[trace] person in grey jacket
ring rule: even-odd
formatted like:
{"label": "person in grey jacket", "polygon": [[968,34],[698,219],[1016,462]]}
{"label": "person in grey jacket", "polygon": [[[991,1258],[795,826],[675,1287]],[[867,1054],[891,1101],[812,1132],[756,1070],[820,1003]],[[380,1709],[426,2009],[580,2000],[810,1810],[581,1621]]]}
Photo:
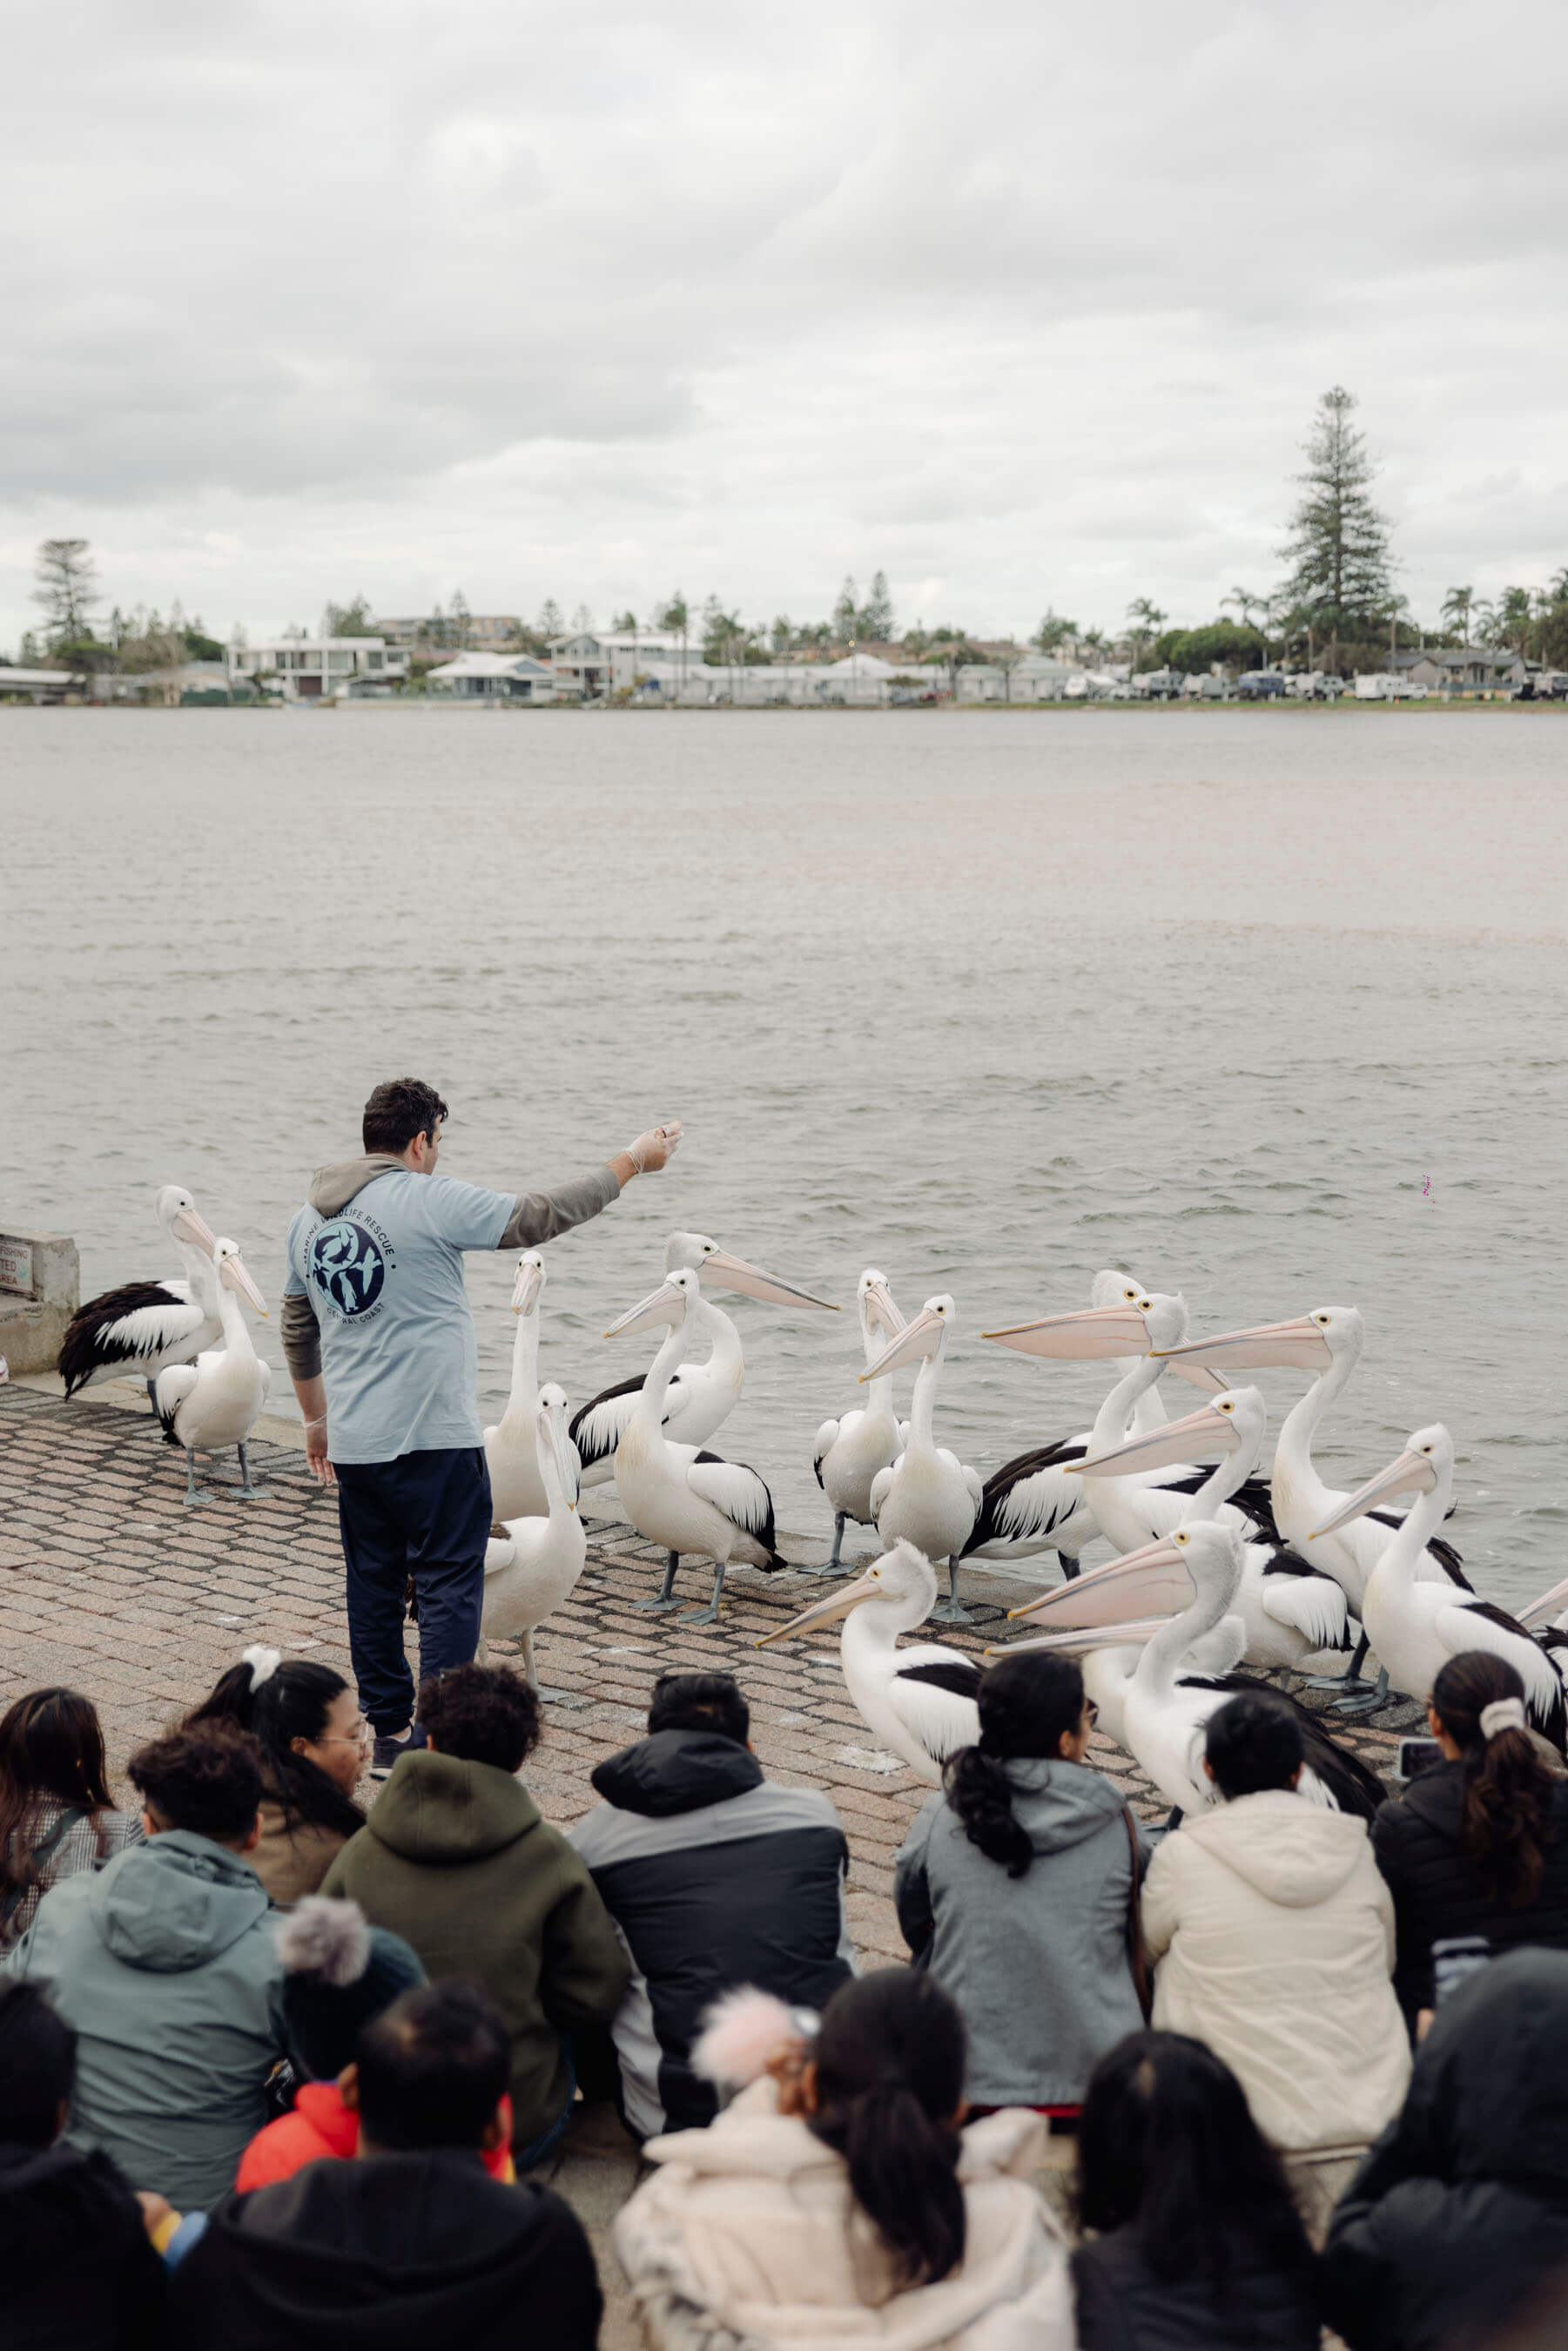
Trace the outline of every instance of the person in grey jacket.
{"label": "person in grey jacket", "polygon": [[99,1872],[77,1875],[46,1892],[31,1927],[0,1966],[10,1976],[35,1983],[78,2036],[77,2080],[67,2139],[109,2155],[135,2187],[162,2196],[180,2210],[213,2207],[232,2187],[240,2153],[265,2120],[264,2084],[287,2046],[282,1965],[274,1942],[268,1896],[246,1855],[258,1842],[263,1758],[255,1740],[225,1725],[205,1724],[157,1740],[131,1759],[127,1773],[142,1795],[147,1842],[120,1853]]}
{"label": "person in grey jacket", "polygon": [[1095,1712],[1076,1664],[1063,1656],[1040,1654],[1004,1657],[984,1676],[979,1691],[980,1742],[948,1760],[945,1789],[927,1801],[895,1861],[895,1902],[904,1938],[958,2003],[970,2045],[966,2095],[971,2105],[1077,2111],[1092,2069],[1109,2048],[1145,2022],[1132,1969],[1129,1919],[1135,1881],[1148,1860],[1149,1843],[1112,1782],[1084,1763]]}
{"label": "person in grey jacket", "polygon": [[411,1738],[415,1687],[402,1649],[405,1593],[411,1577],[418,1598],[422,1682],[474,1658],[478,1641],[492,1496],[476,1404],[476,1343],[463,1279],[463,1252],[534,1247],[600,1214],[637,1174],[661,1169],[680,1143],[679,1121],[649,1129],[601,1167],[550,1193],[503,1194],[435,1174],[446,1102],[425,1082],[406,1077],[378,1084],[363,1107],[361,1157],[319,1169],[288,1229],[282,1332],[284,1353],[305,1422],[308,1466],[319,1482],[338,1484],[351,1657],[362,1711],[376,1733],[371,1776],[383,1779]]}

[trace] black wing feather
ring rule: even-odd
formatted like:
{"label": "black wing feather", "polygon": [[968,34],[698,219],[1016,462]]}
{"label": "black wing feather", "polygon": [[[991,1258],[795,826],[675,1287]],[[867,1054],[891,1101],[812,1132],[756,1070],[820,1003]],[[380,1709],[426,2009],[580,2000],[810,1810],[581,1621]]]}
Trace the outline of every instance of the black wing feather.
{"label": "black wing feather", "polygon": [[1080,1438],[1059,1439],[1021,1454],[998,1468],[984,1483],[981,1506],[973,1529],[959,1556],[967,1556],[988,1541],[1008,1538],[1008,1531],[999,1525],[1000,1513],[1014,1486],[1044,1469],[1085,1458],[1087,1447]]}
{"label": "black wing feather", "polygon": [[977,1695],[983,1673],[978,1667],[956,1659],[950,1662],[928,1662],[900,1668],[894,1678],[921,1682],[959,1697],[974,1699]]}
{"label": "black wing feather", "polygon": [[1370,1821],[1389,1792],[1380,1779],[1359,1757],[1330,1738],[1320,1717],[1270,1683],[1239,1670],[1217,1679],[1181,1677],[1190,1686],[1265,1694],[1291,1711],[1301,1730],[1306,1762],[1333,1794],[1341,1811]]}
{"label": "black wing feather", "polygon": [[103,1293],[81,1306],[68,1323],[56,1365],[64,1380],[68,1398],[106,1363],[133,1360],[137,1351],[120,1339],[104,1339],[99,1333],[127,1316],[142,1309],[183,1304],[178,1294],[162,1282],[142,1280]]}

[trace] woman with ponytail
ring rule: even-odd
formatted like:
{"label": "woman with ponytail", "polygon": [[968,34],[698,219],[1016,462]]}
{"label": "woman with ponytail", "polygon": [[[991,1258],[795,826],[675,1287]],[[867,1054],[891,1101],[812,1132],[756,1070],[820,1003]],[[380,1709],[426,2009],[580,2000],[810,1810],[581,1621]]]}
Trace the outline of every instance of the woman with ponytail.
{"label": "woman with ponytail", "polygon": [[1094,1713],[1076,1662],[1040,1653],[1002,1658],[982,1677],[978,1696],[980,1740],[948,1761],[944,1790],[927,1801],[896,1859],[894,1890],[901,1927],[912,1949],[959,2005],[968,2039],[967,2097],[981,2106],[1029,2105],[1066,2118],[1076,2113],[1090,2071],[1105,2051],[1144,2022],[1137,1886],[1148,1856],[1147,1840],[1113,1782],[1085,1763]]}
{"label": "woman with ponytail", "polygon": [[1372,1829],[1375,1854],[1395,1899],[1397,1945],[1395,1986],[1413,2032],[1437,2001],[1446,1943],[1469,1943],[1469,1957],[1480,1959],[1523,1945],[1568,1950],[1568,1784],[1559,1761],[1528,1729],[1522,1679],[1511,1662],[1488,1651],[1472,1649],[1450,1658],[1438,1672],[1428,1705],[1428,1727],[1443,1758],[1378,1810]]}
{"label": "woman with ponytail", "polygon": [[279,1653],[257,1644],[222,1677],[209,1698],[186,1719],[186,1726],[214,1720],[235,1723],[258,1740],[266,1757],[261,1842],[248,1856],[277,1907],[287,1908],[318,1890],[339,1850],[366,1822],[352,1794],[369,1761],[371,1736],[351,1687],[335,1669],[317,1661],[281,1658]]}
{"label": "woman with ponytail", "polygon": [[657,2168],[616,2219],[615,2245],[654,2336],[789,2343],[797,2351],[853,2344],[883,2351],[936,2351],[944,2345],[988,2351],[1071,2351],[1073,2340],[1064,2252],[1056,2227],[1027,2179],[1044,2155],[1040,2122],[1029,2113],[1000,2113],[964,2127],[965,2034],[956,2008],[927,1973],[889,1968],[842,1986],[819,2018],[747,1988],[724,1997],[692,2053],[695,2069],[735,2097],[711,2126],[649,2140],[642,2152]]}

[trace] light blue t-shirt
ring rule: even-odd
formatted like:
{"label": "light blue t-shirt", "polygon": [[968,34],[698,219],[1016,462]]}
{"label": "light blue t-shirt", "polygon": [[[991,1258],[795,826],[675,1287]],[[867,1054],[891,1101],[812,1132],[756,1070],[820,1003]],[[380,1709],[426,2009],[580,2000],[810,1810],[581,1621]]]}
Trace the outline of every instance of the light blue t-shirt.
{"label": "light blue t-shirt", "polygon": [[398,1169],[377,1176],[330,1217],[308,1206],[298,1212],[287,1231],[286,1294],[308,1296],[319,1325],[333,1460],[352,1465],[387,1461],[413,1451],[480,1446],[483,1439],[476,1411],[476,1340],[464,1281],[463,1251],[496,1249],[517,1205],[515,1197],[444,1176]]}

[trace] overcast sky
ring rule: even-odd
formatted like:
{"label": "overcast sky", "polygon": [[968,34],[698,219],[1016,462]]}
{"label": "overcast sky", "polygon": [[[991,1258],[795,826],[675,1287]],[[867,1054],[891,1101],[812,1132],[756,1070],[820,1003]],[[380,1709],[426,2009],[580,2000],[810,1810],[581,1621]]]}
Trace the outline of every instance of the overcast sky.
{"label": "overcast sky", "polygon": [[416,612],[461,587],[474,611],[648,610],[677,586],[763,619],[824,617],[845,573],[888,572],[899,617],[1027,632],[1046,607],[1112,626],[1136,595],[1197,622],[1232,586],[1270,587],[1301,439],[1319,392],[1340,381],[1358,394],[1414,611],[1429,618],[1450,584],[1541,583],[1568,560],[1568,186],[1563,0],[1189,0],[1186,6],[845,0],[768,10],[689,0],[576,10],[472,0],[456,5],[119,4],[8,12],[0,119],[0,647],[29,625],[32,549],[45,534],[89,536],[109,599],[198,611],[214,633],[315,622],[328,596]]}

